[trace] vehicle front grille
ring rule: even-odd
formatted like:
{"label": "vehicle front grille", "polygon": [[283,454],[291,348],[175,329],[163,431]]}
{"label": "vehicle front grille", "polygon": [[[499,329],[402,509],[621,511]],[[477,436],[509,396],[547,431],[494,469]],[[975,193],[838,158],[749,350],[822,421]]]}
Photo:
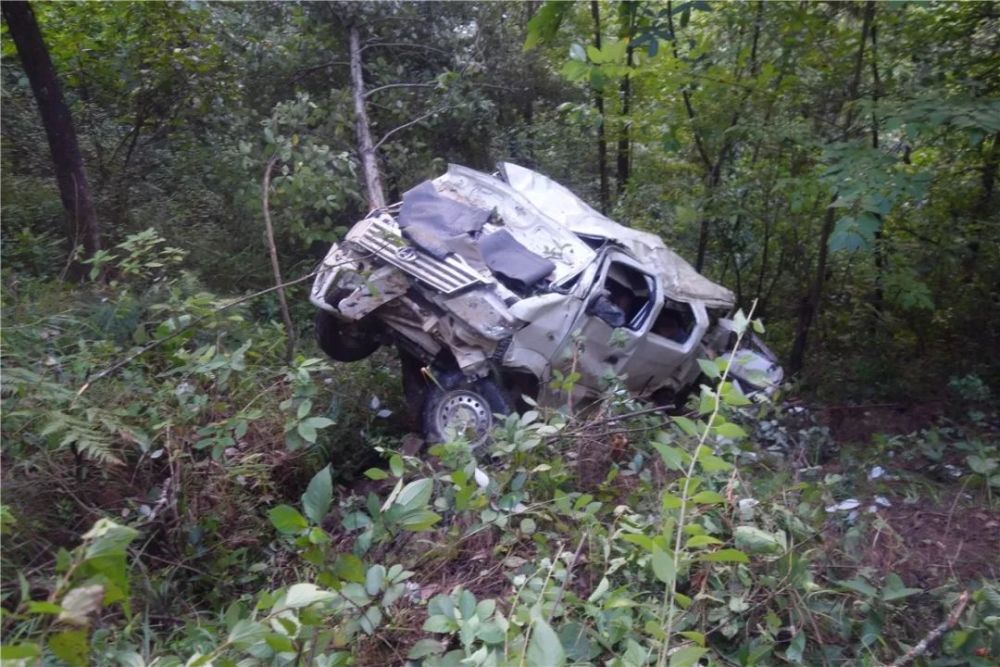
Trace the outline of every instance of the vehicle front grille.
{"label": "vehicle front grille", "polygon": [[439,260],[408,244],[402,237],[399,227],[391,217],[384,214],[364,222],[362,226],[348,234],[347,240],[427,284],[445,294],[450,294],[476,283],[490,283],[489,279],[475,270],[459,256],[451,254],[443,260]]}

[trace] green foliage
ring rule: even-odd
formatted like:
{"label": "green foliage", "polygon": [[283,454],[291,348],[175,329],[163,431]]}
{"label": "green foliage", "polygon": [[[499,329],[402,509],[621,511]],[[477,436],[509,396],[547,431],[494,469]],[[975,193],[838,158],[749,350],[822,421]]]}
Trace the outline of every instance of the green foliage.
{"label": "green foliage", "polygon": [[[106,244],[88,263],[97,282],[61,283],[73,232],[58,201],[37,109],[7,33],[3,32],[3,485],[3,660],[21,664],[230,665],[346,664],[515,665],[878,664],[906,654],[969,595],[967,608],[918,662],[986,665],[1000,653],[1000,591],[984,574],[993,561],[967,549],[995,518],[997,329],[987,298],[1000,273],[996,244],[998,91],[995,19],[985,3],[874,5],[855,3],[600,3],[601,47],[588,2],[502,3],[250,4],[54,3],[33,5],[73,112]],[[683,414],[665,420],[627,396],[618,377],[588,411],[538,405],[499,420],[490,444],[473,453],[458,439],[415,456],[388,352],[356,365],[328,365],[309,344],[287,365],[272,295],[234,305],[239,296],[271,284],[260,225],[263,170],[272,159],[270,201],[281,262],[289,278],[307,273],[332,241],[363,215],[345,49],[347,21],[364,26],[367,104],[391,198],[456,162],[487,170],[504,157],[533,166],[595,202],[598,194],[597,132],[603,129],[615,173],[620,153],[630,168],[613,189],[611,214],[628,225],[657,233],[704,270],[768,316],[770,340],[786,352],[814,283],[821,286],[801,392],[838,403],[925,395],[950,402],[942,423],[848,448],[829,414],[803,416],[802,402],[758,405],[739,393],[722,359],[701,359],[704,385]],[[571,397],[580,376],[570,359],[549,387]],[[312,315],[301,286],[288,294],[297,323]],[[931,536],[919,532],[939,515],[950,522]],[[944,564],[919,560],[941,542]]]}

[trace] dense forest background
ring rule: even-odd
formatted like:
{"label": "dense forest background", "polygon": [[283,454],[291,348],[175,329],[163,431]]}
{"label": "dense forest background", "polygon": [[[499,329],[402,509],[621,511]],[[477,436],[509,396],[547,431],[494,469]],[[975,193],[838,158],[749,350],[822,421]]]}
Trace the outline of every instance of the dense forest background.
{"label": "dense forest background", "polygon": [[[3,589],[5,659],[80,664],[459,664],[908,664],[990,664],[1000,653],[996,569],[998,425],[991,388],[1000,387],[1000,191],[1000,5],[988,2],[595,2],[246,3],[5,3],[2,41]],[[305,282],[287,288],[290,321],[283,324],[265,221],[285,280],[309,274],[329,246],[384,196],[389,201],[455,162],[488,172],[504,159],[547,173],[623,224],[657,233],[764,322],[791,380],[774,406],[693,410],[688,421],[664,421],[612,391],[603,417],[585,423],[557,410],[510,418],[485,463],[454,447],[414,456],[391,354],[352,366],[328,365],[314,347]]]}

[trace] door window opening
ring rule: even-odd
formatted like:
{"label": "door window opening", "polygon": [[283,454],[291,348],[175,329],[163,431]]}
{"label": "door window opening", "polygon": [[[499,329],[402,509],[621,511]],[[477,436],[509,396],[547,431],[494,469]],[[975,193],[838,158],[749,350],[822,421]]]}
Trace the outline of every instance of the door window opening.
{"label": "door window opening", "polygon": [[650,276],[627,265],[613,261],[609,266],[606,276],[604,287],[612,303],[624,313],[624,327],[633,330],[640,330],[648,318],[652,307],[654,292],[654,282]]}
{"label": "door window opening", "polygon": [[690,337],[695,327],[696,319],[690,304],[685,304],[665,297],[663,306],[651,329],[652,334],[662,337],[680,344],[686,343]]}

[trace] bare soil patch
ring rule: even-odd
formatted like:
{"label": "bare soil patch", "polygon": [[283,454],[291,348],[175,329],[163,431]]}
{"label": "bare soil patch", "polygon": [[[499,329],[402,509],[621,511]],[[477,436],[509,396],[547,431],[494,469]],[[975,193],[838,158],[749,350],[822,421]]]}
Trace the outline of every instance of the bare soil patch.
{"label": "bare soil patch", "polygon": [[[1000,512],[968,501],[955,503],[955,493],[940,502],[924,500],[908,504],[901,498],[891,498],[892,507],[878,509],[879,520],[872,521],[862,542],[862,551],[854,561],[860,568],[870,568],[881,577],[894,572],[909,586],[927,590],[953,582],[964,584],[984,579],[1000,580]],[[832,528],[830,538],[839,539],[842,527]]]}

